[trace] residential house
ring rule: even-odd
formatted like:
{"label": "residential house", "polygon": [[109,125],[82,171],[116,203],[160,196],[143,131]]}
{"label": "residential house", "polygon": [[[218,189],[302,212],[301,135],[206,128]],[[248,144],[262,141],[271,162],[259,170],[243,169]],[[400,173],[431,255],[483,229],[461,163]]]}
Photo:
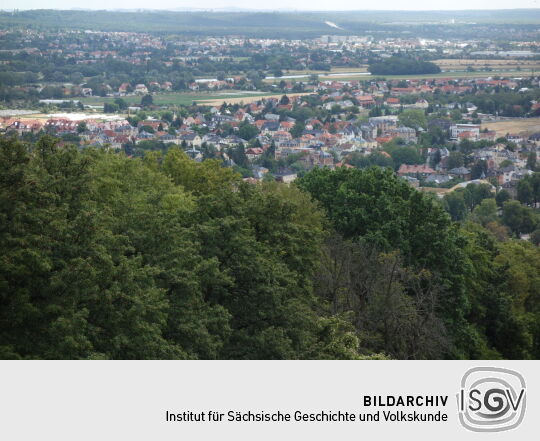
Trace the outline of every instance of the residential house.
{"label": "residential house", "polygon": [[414,165],[402,164],[399,169],[397,173],[400,176],[410,176],[414,177],[419,176],[425,179],[430,175],[437,174],[437,172],[428,166],[424,164],[420,165]]}
{"label": "residential house", "polygon": [[448,171],[448,174],[453,177],[462,179],[466,181],[470,180],[471,178],[471,172],[468,168],[464,167],[458,167],[452,169]]}
{"label": "residential house", "polygon": [[137,84],[135,87],[134,92],[137,94],[148,94],[148,90],[146,86],[143,84]]}

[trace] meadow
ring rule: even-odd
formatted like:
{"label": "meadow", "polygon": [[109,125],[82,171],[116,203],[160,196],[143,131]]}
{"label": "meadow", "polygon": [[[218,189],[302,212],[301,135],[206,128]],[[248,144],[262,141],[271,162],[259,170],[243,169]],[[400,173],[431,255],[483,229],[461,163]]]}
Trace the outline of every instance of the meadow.
{"label": "meadow", "polygon": [[[215,104],[219,104],[225,101],[232,102],[233,99],[236,103],[242,101],[246,103],[255,101],[263,97],[276,95],[269,92],[252,92],[229,90],[231,91],[199,92],[170,92],[160,93],[153,95],[153,101],[155,105],[172,106],[182,106],[191,105],[195,102],[199,103],[202,102]],[[97,106],[106,103],[114,103],[115,97],[97,97],[87,97],[79,99],[83,104]],[[135,106],[139,105],[142,97],[138,95],[120,97],[130,105]]]}
{"label": "meadow", "polygon": [[498,137],[503,136],[509,133],[514,134],[531,134],[536,132],[540,132],[540,117],[533,118],[519,118],[500,121],[489,123],[483,123],[481,127],[496,131]]}
{"label": "meadow", "polygon": [[540,70],[540,61],[538,60],[520,59],[510,58],[508,59],[441,59],[432,61],[436,64],[444,71],[461,70],[465,70],[470,67],[476,70],[486,69],[491,69],[494,71],[519,71],[521,70],[527,72]]}

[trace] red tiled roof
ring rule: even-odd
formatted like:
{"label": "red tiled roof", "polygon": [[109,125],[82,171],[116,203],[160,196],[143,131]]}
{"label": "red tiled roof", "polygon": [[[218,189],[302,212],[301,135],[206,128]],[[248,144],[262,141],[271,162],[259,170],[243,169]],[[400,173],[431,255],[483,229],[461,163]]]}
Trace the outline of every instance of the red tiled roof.
{"label": "red tiled roof", "polygon": [[412,174],[416,173],[427,174],[433,174],[437,172],[425,164],[419,165],[414,165],[402,164],[398,170],[398,174]]}

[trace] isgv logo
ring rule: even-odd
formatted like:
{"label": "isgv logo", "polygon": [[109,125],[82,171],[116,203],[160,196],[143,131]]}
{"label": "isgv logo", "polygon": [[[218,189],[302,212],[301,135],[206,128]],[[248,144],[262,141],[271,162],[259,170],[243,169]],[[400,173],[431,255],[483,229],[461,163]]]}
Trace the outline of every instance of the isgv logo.
{"label": "isgv logo", "polygon": [[458,403],[459,419],[461,423],[466,429],[477,432],[499,432],[514,429],[523,421],[526,407],[526,388],[523,376],[517,372],[505,368],[485,367],[476,367],[467,371],[462,379],[460,392],[457,396]]}

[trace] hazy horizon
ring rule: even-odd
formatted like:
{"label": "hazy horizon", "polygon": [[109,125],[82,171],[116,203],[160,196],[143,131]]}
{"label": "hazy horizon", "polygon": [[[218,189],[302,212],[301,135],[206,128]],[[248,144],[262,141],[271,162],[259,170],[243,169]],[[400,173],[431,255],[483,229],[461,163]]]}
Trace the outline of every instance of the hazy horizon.
{"label": "hazy horizon", "polygon": [[515,0],[510,8],[506,0],[457,0],[450,6],[446,4],[444,8],[433,7],[433,2],[428,0],[413,0],[405,4],[397,0],[389,0],[383,5],[368,4],[364,6],[355,1],[349,0],[335,0],[331,2],[332,7],[328,7],[328,2],[319,1],[297,0],[294,7],[290,7],[290,0],[274,0],[272,8],[265,7],[255,8],[251,0],[204,0],[196,1],[160,0],[159,4],[149,7],[148,2],[144,0],[94,0],[90,6],[85,1],[77,0],[52,0],[44,8],[42,0],[6,0],[1,10],[21,10],[44,9],[69,10],[124,10],[128,11],[139,10],[236,10],[259,11],[310,11],[314,12],[347,11],[456,11],[540,9],[540,0]]}

